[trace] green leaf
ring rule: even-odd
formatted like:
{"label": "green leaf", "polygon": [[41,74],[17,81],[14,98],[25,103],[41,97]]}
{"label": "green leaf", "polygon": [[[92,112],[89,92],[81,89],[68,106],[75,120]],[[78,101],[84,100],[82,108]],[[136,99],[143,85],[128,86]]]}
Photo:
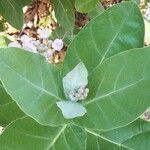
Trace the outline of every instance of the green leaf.
{"label": "green leaf", "polygon": [[[54,127],[41,126],[36,122],[30,118],[26,117],[17,120],[12,123],[5,129],[3,133],[0,137],[0,141],[1,149],[16,150],[25,150],[29,149],[44,150],[71,150],[69,149],[75,150],[79,149],[80,150],[99,150],[97,149],[108,150],[149,150],[150,144],[149,132],[150,130],[150,123],[139,119],[128,125],[124,127],[119,128],[104,132],[94,131],[80,127],[70,124],[66,124],[62,126]],[[19,142],[17,141],[19,136]]]}
{"label": "green leaf", "polygon": [[0,3],[0,15],[2,15],[7,21],[8,22],[14,27],[18,29],[20,29],[23,25],[23,9],[22,11],[23,6],[24,6],[32,2],[32,0],[1,0]]}
{"label": "green leaf", "polygon": [[17,119],[18,118],[22,117],[24,114],[18,107],[17,105],[10,97],[6,92],[3,87],[1,83],[0,84],[0,126],[6,127],[4,126],[6,126],[11,122]]}
{"label": "green leaf", "polygon": [[141,150],[149,150],[150,144],[150,122],[145,121],[141,119],[137,119],[139,120],[136,120],[132,123],[126,126],[119,128],[104,132],[105,133],[101,133],[101,136],[103,136],[109,140],[117,143],[121,145],[122,145],[132,148],[130,149]]}
{"label": "green leaf", "polygon": [[88,134],[87,139],[87,146],[89,150],[92,149],[98,149],[100,146],[100,148],[106,150],[104,149],[118,150],[116,149],[131,150],[149,150],[150,144],[150,123],[146,121],[139,119],[137,120],[136,120],[132,123],[126,126],[108,131],[101,132],[97,131],[94,132],[87,129],[86,130]]}
{"label": "green leaf", "polygon": [[55,102],[65,99],[62,86],[62,80],[60,77],[60,72],[61,68],[58,66],[48,64],[46,60],[41,56],[37,54],[33,54],[17,48],[2,48],[4,49],[0,49],[0,78],[5,88],[12,98],[24,112],[28,115],[32,117],[40,123],[46,125],[55,125],[60,124],[65,122],[65,120]]}
{"label": "green leaf", "polygon": [[114,6],[109,9],[94,19],[90,21],[90,23],[80,31],[68,48],[68,51],[65,60],[65,62],[68,69],[69,67],[68,72],[70,70],[81,61],[86,65],[87,69],[89,72],[93,70],[98,64],[103,62],[105,59],[118,53],[126,50],[138,47],[142,47],[144,42],[144,25],[142,16],[138,7],[135,2],[124,2],[122,3]]}
{"label": "green leaf", "polygon": [[89,86],[90,92],[88,100],[85,100],[83,105],[87,108],[87,113],[84,117],[75,120],[80,125],[90,128],[105,129],[111,129],[115,127],[123,126],[138,117],[149,107],[150,103],[149,99],[150,95],[150,66],[149,68],[150,60],[149,58],[150,54],[150,47],[145,48],[135,49],[126,51],[118,54],[107,59],[101,64],[99,64],[95,70],[90,74],[89,79]]}
{"label": "green leaf", "polygon": [[121,144],[116,143],[99,135],[99,134],[89,131],[91,130],[86,130],[87,132],[87,139],[86,146],[86,150],[101,150],[99,149],[106,150],[131,150],[130,148],[125,146]]}
{"label": "green leaf", "polygon": [[95,8],[99,1],[100,0],[76,0],[75,3],[75,7],[77,11],[84,13],[90,12],[91,10]]}
{"label": "green leaf", "polygon": [[[87,114],[81,118],[73,120],[78,124],[89,128],[98,129],[110,129],[115,127],[122,126],[130,122],[139,116],[142,112],[148,108],[150,104],[149,100],[150,94],[149,92],[150,88],[150,77],[150,70],[149,65],[150,61],[149,57],[150,53],[150,48],[142,48],[140,49],[135,49],[126,51],[114,56],[107,59],[95,69],[95,70],[89,77],[89,85],[90,91],[89,100],[85,100],[84,104],[87,110]],[[0,58],[0,77],[5,86],[5,87],[12,97],[24,111],[35,119],[42,124],[56,124],[64,121],[61,114],[55,106],[56,101],[63,99],[62,93],[56,93],[55,89],[63,91],[61,83],[59,83],[59,72],[57,72],[56,67],[49,65],[39,56],[31,54],[27,52],[22,51],[19,49],[1,49]],[[19,58],[22,60],[18,63]],[[42,88],[42,80],[44,84]],[[42,93],[42,97],[38,96]],[[56,86],[56,89],[53,88]],[[57,82],[57,84],[53,82]]]}
{"label": "green leaf", "polygon": [[95,18],[96,17],[105,11],[105,10],[102,4],[99,2],[96,7],[96,8],[89,12],[88,15],[90,18],[91,19]]}
{"label": "green leaf", "polygon": [[37,123],[31,119],[29,118],[25,118],[17,120],[8,126],[0,137],[0,149],[17,150],[28,150],[26,149],[35,150],[81,150],[85,150],[85,145],[86,135],[83,129],[79,127],[69,124],[71,125],[65,125],[57,127],[52,127],[42,126]]}
{"label": "green leaf", "polygon": [[[137,87],[131,86],[132,90],[131,92],[127,89],[119,91],[124,87],[136,82],[136,77],[132,78],[127,74],[124,82],[120,82],[120,86],[115,89],[119,92],[113,93],[114,80],[117,82],[116,76],[120,73],[120,68],[124,68],[124,60],[129,61],[124,59],[123,55],[127,56],[132,54],[130,58],[137,61],[140,57],[144,68],[145,63],[148,59],[149,51],[143,50],[133,50],[134,53],[127,51],[128,52],[116,56],[109,59],[108,58],[126,49],[134,47],[141,47],[143,44],[143,30],[138,30],[143,23],[139,10],[136,4],[131,2],[127,2],[115,6],[91,21],[78,35],[72,43],[68,51],[68,54],[64,65],[65,69],[65,75],[77,65],[81,61],[83,61],[90,75],[89,78],[89,86],[90,92],[86,106],[87,114],[79,119],[74,119],[75,122],[90,128],[99,129],[107,129],[126,124],[134,119],[148,107],[149,103],[147,100],[149,95],[141,93],[143,89],[140,91],[138,91],[139,84]],[[46,125],[53,125],[62,124],[69,121],[64,119],[61,112],[55,103],[64,99],[65,99],[62,84],[62,74],[60,74],[61,69],[58,66],[50,65],[42,57],[37,54],[32,54],[16,48],[9,48],[7,49],[1,49],[0,54],[0,77],[4,85],[8,92],[26,114],[30,116],[40,123]],[[128,63],[126,73],[130,72],[134,74],[138,73],[139,76],[142,71],[140,67],[138,71],[134,62],[130,61]],[[106,23],[108,16],[112,19],[104,27],[105,34],[100,27],[103,22]],[[99,85],[101,81],[105,76],[112,77],[107,80],[105,78],[101,88]],[[108,97],[110,93],[115,95],[115,102]],[[143,88],[145,87],[149,90],[148,84],[147,86],[142,79]],[[95,37],[89,35],[93,34],[90,32],[93,25],[94,25],[92,32],[95,32]],[[108,35],[106,28],[109,25],[111,30]],[[140,102],[141,95],[145,95],[142,97],[144,104]],[[135,98],[130,102],[129,95]],[[138,55],[142,52],[145,58]],[[112,28],[110,23],[117,25]],[[106,57],[109,60],[104,63],[103,63]],[[101,107],[102,111],[98,108],[96,104]],[[125,22],[124,17],[130,22]],[[114,27],[119,26],[119,31]],[[102,58],[98,53],[103,53]],[[138,102],[137,106],[133,107],[136,102]],[[135,12],[131,16],[131,10]],[[114,18],[118,18],[118,20],[114,22]],[[110,62],[110,66],[107,66],[107,62]],[[122,106],[115,106],[114,103]],[[117,113],[122,111],[124,109],[123,113]],[[91,121],[94,120],[94,126]],[[130,67],[136,68],[132,70]],[[131,114],[127,118],[127,114]],[[139,95],[134,93],[139,92]],[[122,96],[122,91],[125,94]],[[102,88],[102,91],[98,90]],[[136,57],[133,58],[134,54]],[[136,30],[140,32],[135,32]],[[90,46],[92,45],[94,49]],[[96,48],[100,47],[100,49]]]}
{"label": "green leaf", "polygon": [[72,31],[74,27],[75,23],[74,7],[73,6],[72,2],[69,0],[52,0],[52,2],[54,9],[56,18],[58,22],[59,23],[60,23],[62,27],[66,29],[68,31]]}

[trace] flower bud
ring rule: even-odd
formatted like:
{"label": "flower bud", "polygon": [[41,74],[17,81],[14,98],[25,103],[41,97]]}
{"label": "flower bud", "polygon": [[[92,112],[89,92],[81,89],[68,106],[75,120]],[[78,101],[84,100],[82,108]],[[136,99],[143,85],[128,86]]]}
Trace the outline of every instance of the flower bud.
{"label": "flower bud", "polygon": [[63,41],[61,40],[63,39],[55,39],[52,44],[52,48],[58,51],[61,51],[64,45]]}
{"label": "flower bud", "polygon": [[45,29],[38,29],[37,32],[39,34],[39,38],[42,39],[47,39],[49,35],[50,30],[49,32],[48,28],[43,28]]}
{"label": "flower bud", "polygon": [[75,90],[75,91],[70,92],[69,97],[71,101],[75,101],[76,103],[76,101],[86,99],[88,95],[89,91],[89,89],[84,86],[79,87],[81,88]]}

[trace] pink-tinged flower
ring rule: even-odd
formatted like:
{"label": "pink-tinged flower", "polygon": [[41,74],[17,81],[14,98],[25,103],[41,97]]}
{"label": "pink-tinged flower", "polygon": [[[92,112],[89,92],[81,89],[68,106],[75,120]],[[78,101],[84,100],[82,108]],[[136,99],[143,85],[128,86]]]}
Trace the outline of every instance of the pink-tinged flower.
{"label": "pink-tinged flower", "polygon": [[19,44],[17,41],[15,41],[10,43],[9,42],[8,47],[14,47],[21,48],[20,42]]}
{"label": "pink-tinged flower", "polygon": [[61,40],[63,39],[55,39],[52,44],[52,48],[58,51],[61,51],[64,45],[63,41]]}
{"label": "pink-tinged flower", "polygon": [[49,32],[48,28],[43,28],[45,29],[38,29],[37,32],[39,34],[39,38],[42,39],[47,39],[49,35],[50,31]]}
{"label": "pink-tinged flower", "polygon": [[33,53],[37,53],[37,51],[36,46],[31,43],[23,43],[22,46],[22,48],[28,51]]}
{"label": "pink-tinged flower", "polygon": [[29,43],[31,40],[29,36],[27,35],[22,35],[20,39],[22,43]]}

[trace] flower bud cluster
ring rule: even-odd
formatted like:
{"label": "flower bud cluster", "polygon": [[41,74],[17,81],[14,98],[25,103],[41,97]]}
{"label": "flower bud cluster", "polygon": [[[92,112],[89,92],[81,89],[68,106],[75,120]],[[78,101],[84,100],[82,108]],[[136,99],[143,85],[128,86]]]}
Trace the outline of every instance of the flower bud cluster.
{"label": "flower bud cluster", "polygon": [[71,101],[75,101],[75,102],[79,100],[83,100],[87,98],[89,91],[89,89],[84,86],[81,86],[81,87],[77,89],[74,91],[70,92],[69,97]]}
{"label": "flower bud cluster", "polygon": [[63,39],[55,39],[54,41],[50,40],[48,40],[49,33],[50,33],[48,29],[46,28],[44,29],[38,29],[37,31],[39,40],[35,40],[33,39],[27,35],[22,35],[20,38],[20,42],[16,41],[9,43],[8,47],[13,47],[22,48],[27,51],[34,53],[38,53],[45,57],[49,62],[51,62],[53,55],[54,52],[57,51],[61,51],[63,49],[64,45],[63,41],[61,40]]}

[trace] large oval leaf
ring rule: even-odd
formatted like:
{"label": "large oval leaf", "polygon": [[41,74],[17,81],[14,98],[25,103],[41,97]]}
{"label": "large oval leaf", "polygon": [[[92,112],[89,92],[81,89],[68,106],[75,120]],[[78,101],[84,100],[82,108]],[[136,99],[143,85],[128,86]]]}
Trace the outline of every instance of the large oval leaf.
{"label": "large oval leaf", "polygon": [[107,59],[100,65],[98,65],[94,72],[89,76],[89,83],[90,93],[89,98],[84,104],[87,110],[87,114],[85,117],[77,119],[76,120],[80,125],[85,126],[89,128],[106,129],[110,129],[115,127],[122,126],[130,122],[139,116],[148,108],[150,104],[150,99],[149,101],[150,95],[150,66],[149,68],[150,60],[150,47],[146,48],[136,49],[126,51],[114,56]]}
{"label": "large oval leaf", "polygon": [[122,3],[114,6],[103,13],[94,19],[90,21],[90,23],[84,28],[78,34],[70,45],[68,49],[68,53],[67,54],[65,63],[67,64],[67,68],[69,67],[70,70],[81,61],[85,64],[89,72],[91,72],[98,64],[103,62],[104,59],[109,57],[115,54],[129,49],[138,47],[142,47],[144,42],[144,25],[142,16],[138,7],[134,2],[124,2]]}
{"label": "large oval leaf", "polygon": [[54,65],[49,65],[46,60],[39,55],[35,55],[29,52],[27,52],[23,50],[15,48],[3,48],[5,49],[0,49],[0,78],[5,88],[12,98],[27,115],[31,116],[35,119],[39,122],[39,123],[48,125],[46,124],[56,125],[65,121],[62,116],[61,112],[58,108],[56,104],[56,102],[65,98],[64,95],[62,85],[62,81],[60,77],[60,68]]}

